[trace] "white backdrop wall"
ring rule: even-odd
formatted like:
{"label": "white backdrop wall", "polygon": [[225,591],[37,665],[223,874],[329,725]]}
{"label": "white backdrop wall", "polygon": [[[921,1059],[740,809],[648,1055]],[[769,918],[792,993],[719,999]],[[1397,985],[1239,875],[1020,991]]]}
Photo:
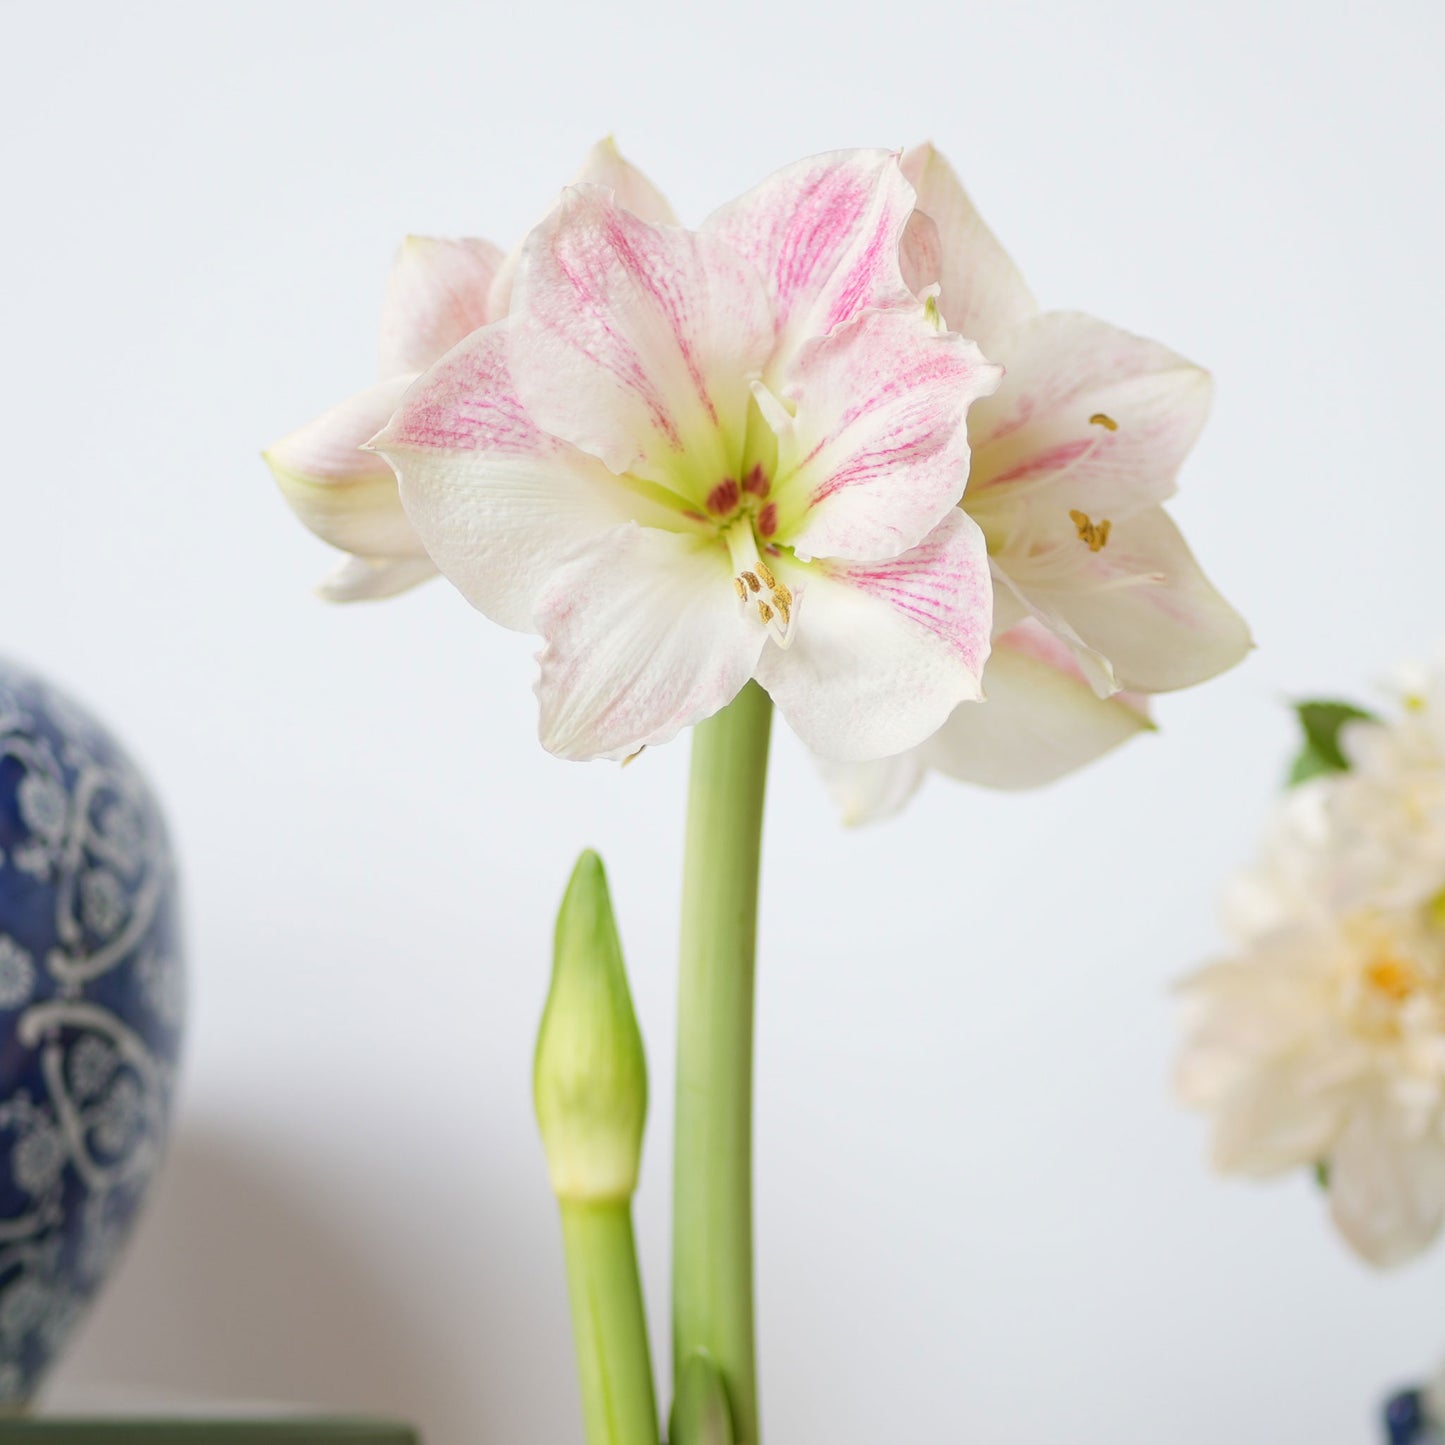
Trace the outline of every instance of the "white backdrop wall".
{"label": "white backdrop wall", "polygon": [[114,720],[168,800],[185,867],[194,994],[184,1099],[171,1163],[123,1268],[54,1381],[57,1399],[109,1383],[200,1396],[314,1400],[414,1417],[434,1445],[580,1438],[555,1216],[530,1118],[529,1065],[556,900],[578,846],[600,846],[613,875],[655,1087],[639,1221],[652,1322],[665,1340],[672,983],[685,744],[655,751],[629,770],[554,762],[535,745],[529,640],[492,629],[442,583],[382,606],[330,609],[308,595],[331,556],[288,517],[257,450],[371,378],[378,302],[391,251],[405,231],[516,238],[608,130],[693,219],[795,156],[843,145],[938,142],[1047,304],[1082,308],[1169,343],[1217,373],[1218,404],[1176,510],[1212,575],[1252,621],[1261,647],[1237,673],[1160,707],[1163,731],[1048,793],[1008,798],[935,783],[903,819],[872,831],[841,831],[798,744],[780,731],[769,806],[759,1027],[759,1265],[764,1402],[774,1441],[1367,1442],[1378,1392],[1445,1356],[1445,1258],[1379,1278],[1345,1255],[1305,1180],[1258,1188],[1209,1178],[1201,1125],[1170,1104],[1171,981],[1217,948],[1216,887],[1246,851],[1291,742],[1284,697],[1366,690],[1395,661],[1445,640],[1445,487],[1437,456],[1443,352],[1442,11],[1429,5],[808,3],[291,4],[0,5],[7,61],[0,96],[0,393],[5,441],[0,650],[43,668]]}

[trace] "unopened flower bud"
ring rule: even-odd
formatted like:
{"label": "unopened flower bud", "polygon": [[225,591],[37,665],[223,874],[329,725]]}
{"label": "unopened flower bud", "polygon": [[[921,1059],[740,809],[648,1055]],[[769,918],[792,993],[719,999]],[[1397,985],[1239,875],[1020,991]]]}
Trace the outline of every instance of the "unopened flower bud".
{"label": "unopened flower bud", "polygon": [[557,917],[551,985],[540,1028],[534,1064],[534,1102],[554,1192],[562,1201],[591,1202],[629,1199],[637,1185],[647,1101],[646,1066],[642,1040],[633,1009],[603,864],[590,849],[579,857]]}

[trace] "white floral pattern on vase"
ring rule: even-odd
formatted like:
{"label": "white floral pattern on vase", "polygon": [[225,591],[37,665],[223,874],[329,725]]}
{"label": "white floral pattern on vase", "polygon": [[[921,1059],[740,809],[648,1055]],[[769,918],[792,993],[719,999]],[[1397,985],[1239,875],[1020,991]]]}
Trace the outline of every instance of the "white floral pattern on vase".
{"label": "white floral pattern on vase", "polygon": [[161,1156],[169,1119],[185,999],[174,871],[163,820],[147,785],[113,740],[86,712],[34,676],[0,661],[0,1408],[28,1400],[108,1273],[132,1226]]}

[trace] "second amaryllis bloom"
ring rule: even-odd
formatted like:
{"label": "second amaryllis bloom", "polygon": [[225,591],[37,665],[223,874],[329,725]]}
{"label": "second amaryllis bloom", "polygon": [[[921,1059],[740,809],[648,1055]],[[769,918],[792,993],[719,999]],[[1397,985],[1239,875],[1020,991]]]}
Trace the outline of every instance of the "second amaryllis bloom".
{"label": "second amaryllis bloom", "polygon": [[788,167],[692,231],[639,219],[602,187],[575,185],[523,245],[507,317],[476,332],[423,376],[373,445],[396,468],[404,507],[432,559],[475,606],[502,625],[543,635],[539,692],[543,744],[564,758],[624,757],[717,711],[755,676],[806,743],[825,758],[864,759],[898,753],[929,737],[961,702],[976,698],[989,647],[993,590],[983,532],[958,506],[968,472],[967,408],[996,387],[1001,371],[916,295],[904,270],[915,266],[914,193],[892,153],[839,152]]}
{"label": "second amaryllis bloom", "polygon": [[1239,662],[1251,645],[1245,622],[1209,583],[1161,503],[1174,493],[1177,472],[1205,421],[1212,389],[1207,373],[1163,346],[1079,313],[1042,310],[942,156],[927,144],[904,156],[903,170],[916,189],[920,218],[912,253],[914,284],[939,286],[938,305],[946,324],[972,337],[1008,372],[1002,386],[969,414],[972,472],[962,506],[986,534],[997,591],[993,658],[984,679],[985,704],[958,710],[922,748],[858,768],[826,768],[829,784],[849,822],[871,821],[901,807],[930,769],[993,788],[1027,788],[1050,782],[1150,727],[1146,697],[1201,682]]}

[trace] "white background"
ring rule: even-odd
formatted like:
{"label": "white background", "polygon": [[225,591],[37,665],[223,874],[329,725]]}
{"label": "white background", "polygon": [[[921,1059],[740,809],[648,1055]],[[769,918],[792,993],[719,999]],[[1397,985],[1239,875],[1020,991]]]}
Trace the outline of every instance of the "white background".
{"label": "white background", "polygon": [[1171,982],[1220,946],[1213,906],[1221,878],[1245,855],[1292,740],[1282,701],[1300,692],[1362,693],[1398,659],[1437,647],[1445,631],[1445,476],[1440,469],[1443,24],[1436,4],[1010,4],[632,0],[483,4],[1,5],[0,396],[4,430],[0,650],[41,667],[110,717],[150,769],[171,811],[185,867],[195,1002],[184,1097],[171,1164],[125,1264],[55,1380],[58,1397],[104,1382],[212,1397],[261,1396],[387,1410],[421,1422],[432,1445],[579,1439],[557,1226],[530,1117],[529,1065],[555,903],[578,846],[600,846],[612,871],[655,1088],[638,1219],[654,1335],[666,1342],[671,1006],[685,742],[627,769],[557,763],[535,745],[529,639],[496,631],[439,582],[395,603],[330,609],[308,594],[331,558],[284,510],[257,452],[371,377],[378,299],[402,233],[485,234],[509,246],[608,130],[693,221],[787,160],[826,148],[936,140],[1046,303],[1084,309],[1167,342],[1216,372],[1219,400],[1175,510],[1209,572],[1253,622],[1260,650],[1234,674],[1160,707],[1164,731],[1046,794],[998,797],[935,782],[903,819],[869,832],[840,830],[797,742],[780,731],[770,798],[758,1033],[760,1344],[769,1439],[779,1442],[975,1441],[995,1445],[1371,1441],[1378,1394],[1445,1356],[1445,1257],[1381,1278],[1346,1256],[1308,1182],[1222,1183],[1206,1173],[1203,1126],[1170,1103]]}

